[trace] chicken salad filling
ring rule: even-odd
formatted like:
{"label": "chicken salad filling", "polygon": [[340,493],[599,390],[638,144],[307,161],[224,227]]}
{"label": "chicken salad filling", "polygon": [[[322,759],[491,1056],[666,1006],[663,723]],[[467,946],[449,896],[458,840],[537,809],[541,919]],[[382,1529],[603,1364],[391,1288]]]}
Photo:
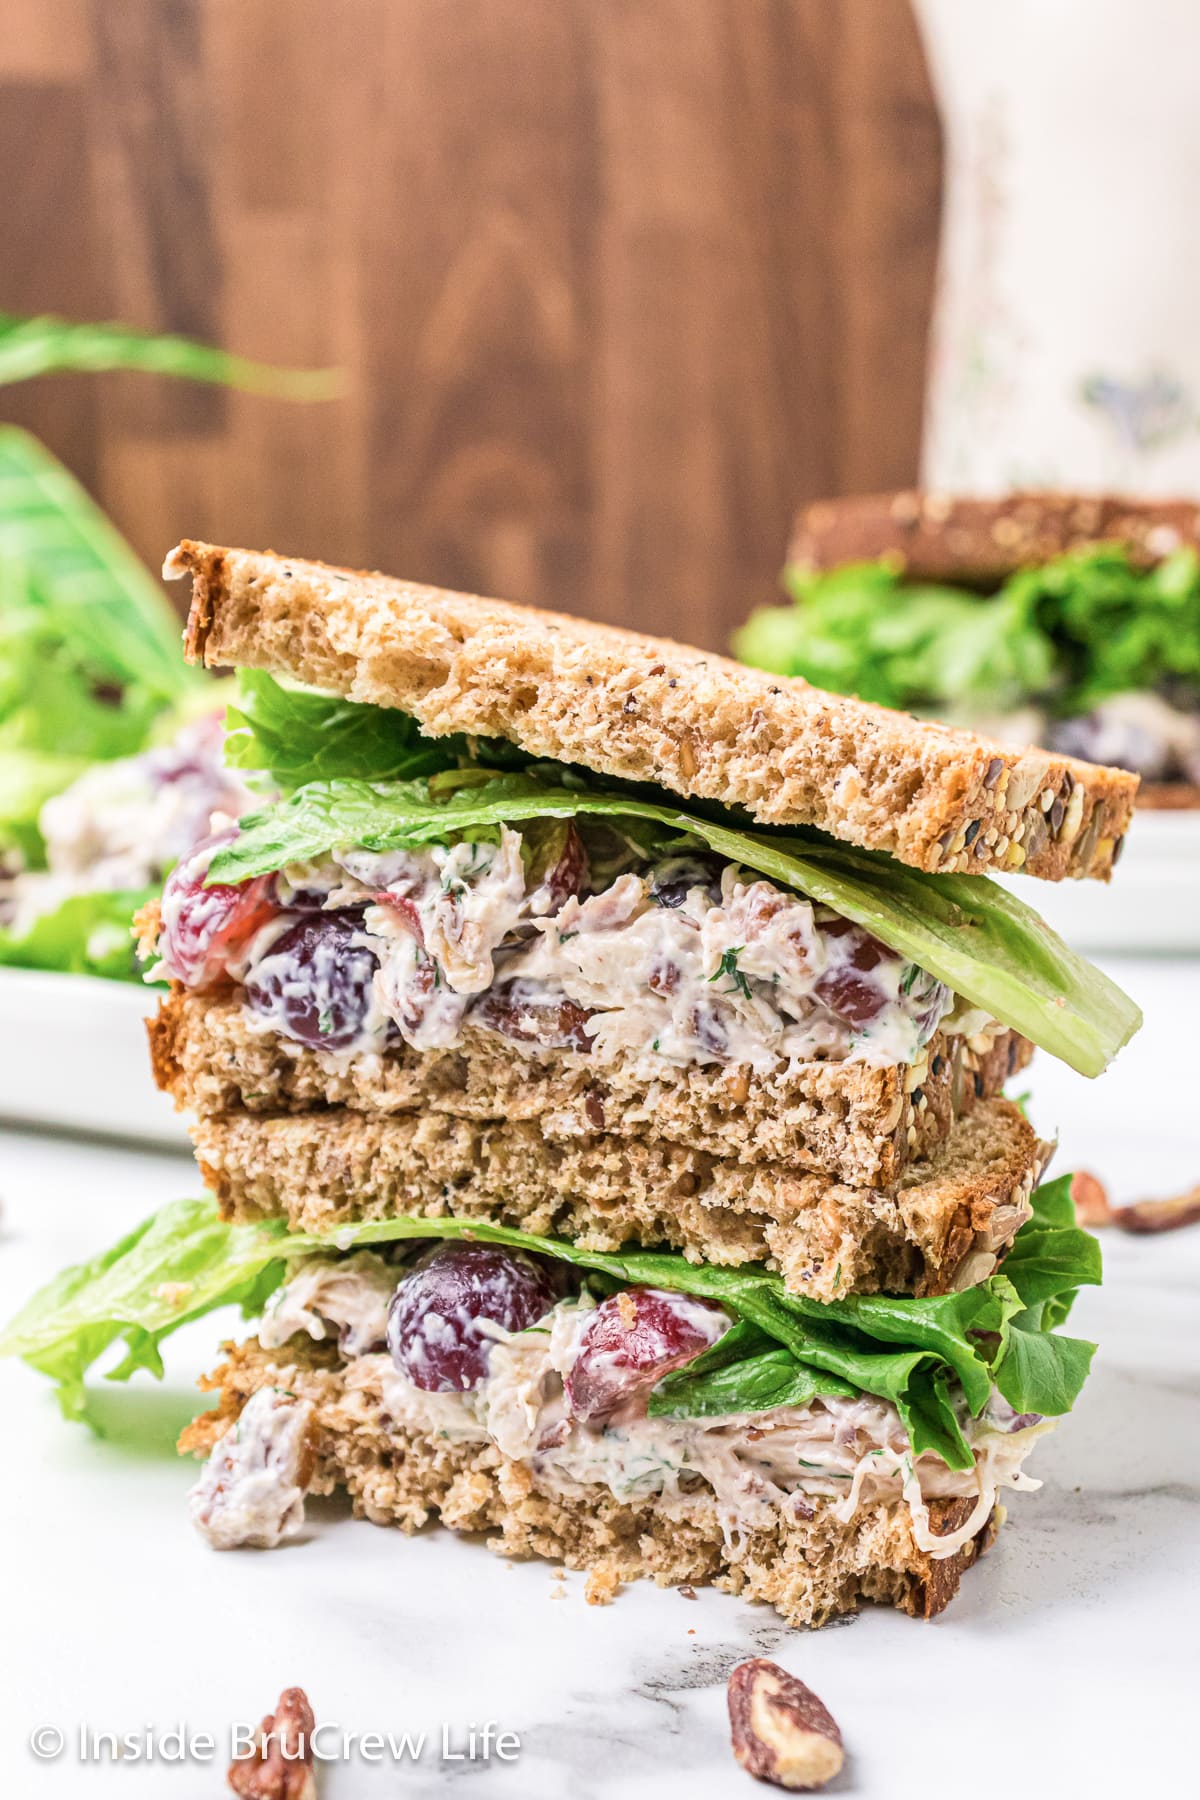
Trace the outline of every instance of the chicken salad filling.
{"label": "chicken salad filling", "polygon": [[[151,896],[169,870],[217,825],[226,825],[248,809],[255,799],[242,775],[223,764],[223,716],[218,712],[187,721],[170,741],[128,757],[95,764],[42,805],[38,818],[41,867],[26,866],[17,858],[0,864],[0,926],[14,951],[6,960],[27,961],[32,966],[73,967],[132,978],[138,973],[130,934],[134,909]],[[56,944],[52,923],[57,917],[61,924]],[[28,956],[16,954],[28,942]],[[82,933],[77,947],[69,939]]]}
{"label": "chicken salad filling", "polygon": [[949,988],[851,920],[700,848],[649,858],[608,828],[533,821],[521,831],[502,825],[492,835],[384,852],[342,849],[234,889],[242,915],[227,928],[221,886],[203,883],[207,860],[229,837],[199,848],[166,883],[159,946],[162,972],[195,987],[230,978],[240,985],[248,1019],[258,1027],[343,1060],[381,1052],[397,1039],[420,1051],[454,1047],[468,1025],[499,1034],[520,1050],[564,1049],[603,1061],[644,1061],[648,1070],[708,1063],[736,1064],[762,1073],[801,1059],[858,1060],[876,1064],[913,1063],[945,1020],[978,1035],[996,1027],[984,1011],[959,1005]]}
{"label": "chicken salad filling", "polygon": [[852,1293],[828,1302],[792,1292],[767,1268],[696,1266],[674,1252],[630,1248],[612,1254],[489,1221],[400,1215],[345,1224],[327,1235],[295,1231],[281,1216],[231,1224],[212,1198],[169,1203],[106,1251],[54,1277],[0,1334],[0,1355],[19,1355],[53,1380],[68,1417],[89,1417],[88,1371],[101,1362],[112,1379],[163,1372],[162,1343],[181,1326],[231,1304],[259,1323],[252,1388],[279,1387],[278,1395],[241,1405],[237,1429],[202,1482],[194,1504],[207,1517],[236,1489],[248,1537],[231,1517],[212,1526],[227,1541],[266,1541],[298,1520],[327,1424],[313,1415],[318,1400],[353,1430],[364,1420],[378,1436],[390,1419],[537,1464],[540,1481],[658,1497],[681,1509],[712,1493],[731,1534],[806,1505],[839,1506],[848,1518],[874,1493],[909,1507],[915,1533],[930,1534],[925,1509],[944,1497],[971,1497],[981,1519],[999,1487],[1019,1485],[1023,1455],[1040,1423],[1070,1411],[1086,1379],[1095,1346],[1061,1332],[1079,1290],[1102,1279],[1097,1238],[1076,1225],[1069,1175],[1039,1187],[1001,1267],[968,1289],[930,1298]]}
{"label": "chicken salad filling", "polygon": [[[801,1405],[696,1417],[654,1416],[647,1403],[656,1384],[719,1343],[735,1324],[729,1312],[708,1300],[649,1287],[630,1287],[602,1297],[585,1284],[562,1293],[562,1274],[518,1253],[478,1244],[442,1244],[405,1270],[377,1252],[308,1260],[273,1295],[258,1332],[262,1348],[283,1353],[295,1337],[338,1344],[347,1396],[404,1429],[465,1444],[493,1445],[506,1457],[526,1465],[543,1491],[578,1498],[599,1484],[624,1504],[651,1501],[682,1518],[701,1496],[712,1495],[727,1544],[788,1518],[811,1519],[820,1504],[846,1525],[866,1506],[898,1500],[908,1509],[915,1544],[938,1559],[954,1555],[983,1527],[1002,1490],[1032,1491],[1041,1485],[1024,1472],[1024,1458],[1053,1421],[1015,1411],[995,1390],[976,1418],[960,1398],[956,1406],[971,1454],[970,1466],[953,1470],[935,1453],[916,1454],[896,1408],[875,1396],[826,1394]],[[299,1422],[305,1403],[283,1386],[259,1393],[216,1447],[194,1491],[193,1518],[213,1545],[275,1542],[298,1531]],[[945,1536],[934,1531],[928,1510],[933,1500],[964,1497],[975,1501],[963,1523]]]}

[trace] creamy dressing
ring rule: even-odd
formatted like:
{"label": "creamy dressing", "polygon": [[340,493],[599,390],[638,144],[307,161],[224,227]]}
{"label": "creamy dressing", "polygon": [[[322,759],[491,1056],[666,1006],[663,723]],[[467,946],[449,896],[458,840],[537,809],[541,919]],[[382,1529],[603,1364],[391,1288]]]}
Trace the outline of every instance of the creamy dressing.
{"label": "creamy dressing", "polygon": [[306,1485],[310,1475],[313,1410],[309,1403],[274,1387],[256,1391],[235,1421],[217,1442],[189,1496],[189,1513],[197,1529],[215,1549],[246,1547],[272,1548],[299,1533],[303,1526]]}
{"label": "creamy dressing", "polygon": [[[810,1518],[816,1497],[832,1502],[835,1517],[848,1524],[866,1504],[901,1497],[909,1508],[916,1544],[939,1560],[954,1554],[982,1528],[1002,1488],[1031,1491],[1041,1485],[1023,1473],[1023,1459],[1051,1422],[1022,1423],[997,1395],[978,1420],[960,1406],[960,1423],[975,1455],[975,1468],[957,1472],[929,1453],[915,1458],[896,1409],[878,1399],[828,1397],[803,1407],[709,1418],[650,1417],[638,1398],[600,1423],[585,1424],[570,1415],[563,1384],[574,1365],[595,1301],[586,1294],[560,1301],[537,1326],[512,1336],[496,1327],[488,1378],[472,1392],[427,1392],[399,1374],[385,1351],[348,1354],[346,1384],[398,1425],[458,1442],[494,1443],[505,1456],[530,1466],[542,1487],[572,1495],[599,1484],[625,1503],[653,1499],[684,1516],[699,1484],[712,1492],[727,1541],[734,1546],[747,1532],[770,1527],[781,1513]],[[327,1261],[300,1267],[272,1311],[269,1344],[278,1347],[289,1322],[316,1337],[309,1320],[318,1308],[332,1336],[360,1326],[360,1338],[379,1329],[379,1297],[398,1272],[381,1257],[363,1252],[352,1274],[338,1275],[347,1265]],[[932,1533],[928,1508],[933,1499],[966,1496],[977,1502],[963,1527],[944,1537]],[[696,1305],[696,1323],[713,1341],[729,1324],[728,1316]]]}
{"label": "creamy dressing", "polygon": [[555,918],[537,922],[538,937],[505,967],[500,980],[522,979],[562,993],[592,1014],[585,1028],[598,1061],[609,1061],[645,1053],[674,1064],[716,1061],[747,1065],[762,1074],[790,1060],[852,1056],[878,1063],[913,1062],[952,998],[923,975],[910,980],[912,965],[888,952],[863,969],[852,960],[865,954],[859,935],[832,934],[811,902],[727,864],[716,901],[702,886],[693,886],[679,907],[659,906],[646,879],[627,873],[598,897],[569,899]]}
{"label": "creamy dressing", "polygon": [[[679,858],[660,867],[683,875],[666,886],[653,868],[621,874],[597,893],[555,891],[552,876],[528,885],[521,834],[502,826],[499,840],[376,854],[357,848],[283,871],[278,888],[285,902],[290,889],[321,897],[328,908],[362,907],[362,939],[378,959],[373,1008],[354,1044],[338,1052],[339,1061],[381,1051],[391,1030],[421,1052],[456,1045],[467,1022],[501,1033],[519,1050],[566,1046],[602,1063],[634,1064],[650,1081],[683,1066],[710,1063],[742,1066],[763,1074],[796,1061],[850,1059],[885,1065],[914,1063],[956,998],[945,986],[836,914],[733,865]],[[271,951],[271,927],[243,958],[246,970]]]}
{"label": "creamy dressing", "polygon": [[330,1260],[317,1258],[303,1264],[292,1278],[270,1297],[258,1330],[259,1342],[267,1349],[279,1349],[293,1336],[301,1333],[318,1342],[336,1339],[344,1355],[351,1357],[379,1349],[386,1341],[388,1305],[397,1284],[396,1268],[372,1252],[361,1252]]}

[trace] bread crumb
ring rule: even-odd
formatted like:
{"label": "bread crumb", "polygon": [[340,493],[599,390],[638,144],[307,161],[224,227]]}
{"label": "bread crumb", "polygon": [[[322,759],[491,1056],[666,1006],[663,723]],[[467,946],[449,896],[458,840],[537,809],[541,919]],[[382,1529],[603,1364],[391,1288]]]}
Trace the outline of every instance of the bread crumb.
{"label": "bread crumb", "polygon": [[585,1587],[585,1598],[588,1604],[596,1606],[611,1604],[620,1588],[621,1582],[619,1575],[610,1565],[600,1564],[589,1570]]}

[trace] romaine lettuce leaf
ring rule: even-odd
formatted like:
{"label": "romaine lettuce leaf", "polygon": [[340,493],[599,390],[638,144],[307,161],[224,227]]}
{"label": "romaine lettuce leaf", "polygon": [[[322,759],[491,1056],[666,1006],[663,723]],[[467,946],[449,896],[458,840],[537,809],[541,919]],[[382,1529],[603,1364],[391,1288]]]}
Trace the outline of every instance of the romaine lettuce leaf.
{"label": "romaine lettuce leaf", "polygon": [[[125,1379],[136,1367],[161,1372],[160,1342],[181,1324],[228,1302],[259,1309],[296,1258],[410,1240],[468,1237],[520,1247],[593,1271],[606,1281],[659,1287],[716,1300],[734,1314],[736,1331],[656,1390],[651,1410],[673,1416],[707,1415],[802,1403],[818,1394],[871,1393],[894,1403],[918,1452],[932,1450],[953,1467],[969,1466],[970,1456],[947,1383],[955,1379],[972,1413],[980,1413],[994,1384],[1022,1410],[1052,1414],[1069,1409],[1086,1373],[1086,1346],[1049,1336],[1026,1311],[1015,1285],[1001,1273],[967,1293],[920,1300],[861,1295],[826,1305],[786,1291],[779,1277],[760,1268],[729,1269],[692,1265],[676,1253],[632,1251],[610,1255],[476,1220],[398,1218],[342,1228],[328,1237],[289,1233],[280,1220],[242,1226],[222,1225],[214,1200],[170,1205],[107,1253],[63,1274],[35,1296],[0,1337],[0,1354],[20,1356],[59,1382],[66,1411],[81,1415],[87,1367],[118,1338],[128,1353],[110,1378]],[[1056,1295],[1068,1303],[1076,1285],[1099,1280],[1092,1239],[1079,1231],[1074,1259],[1064,1238],[1056,1245]],[[1042,1228],[1035,1198],[1034,1230]]]}
{"label": "romaine lettuce leaf", "polygon": [[31,867],[44,859],[37,819],[42,802],[64,787],[89,763],[134,753],[144,746],[156,719],[210,684],[184,663],[179,646],[179,624],[163,592],[97,506],[62,465],[34,439],[16,427],[0,426],[0,850],[16,847]]}
{"label": "romaine lettuce leaf", "polygon": [[310,782],[284,801],[243,818],[238,838],[214,856],[209,881],[236,882],[352,844],[380,851],[445,839],[447,834],[536,818],[603,817],[658,826],[664,840],[683,834],[853,919],[974,1004],[1086,1075],[1097,1075],[1140,1025],[1141,1011],[1110,979],[1066,946],[1017,895],[980,876],[928,875],[877,854],[834,843],[818,834],[748,829],[637,794],[547,782],[542,768],[497,776],[476,768],[408,781],[325,780]]}
{"label": "romaine lettuce leaf", "polygon": [[64,789],[85,770],[88,764],[85,758],[25,749],[16,750],[0,747],[0,860],[6,851],[16,850],[23,868],[39,868],[45,866],[45,847],[39,824],[41,808],[45,801]]}
{"label": "romaine lettuce leaf", "polygon": [[96,681],[134,689],[160,705],[175,702],[205,678],[183,662],[179,624],[160,584],[151,576],[116,529],[60,462],[31,436],[15,426],[0,427],[0,559],[19,574],[22,606],[40,612],[73,662]]}
{"label": "romaine lettuce leaf", "polygon": [[788,675],[800,675],[823,688],[903,710],[1008,712],[1048,689],[1056,661],[1052,643],[1029,617],[1021,596],[989,598],[949,586],[905,582],[902,572],[884,563],[851,564],[813,579],[790,578],[795,605],[764,607],[754,612],[732,639],[733,654],[746,663]]}
{"label": "romaine lettuce leaf", "polygon": [[1120,546],[1108,545],[1071,553],[1011,575],[993,595],[904,579],[903,570],[884,562],[851,564],[817,577],[791,569],[784,575],[796,604],[758,609],[733,637],[734,654],[749,664],[896,708],[963,718],[993,716],[1032,703],[1064,718],[1084,713],[1111,695],[1172,683],[1200,696],[1200,561],[1190,548],[1179,549],[1150,570],[1136,569]]}
{"label": "romaine lettuce leaf", "polygon": [[67,370],[95,372],[133,370],[225,386],[245,392],[292,400],[332,399],[342,392],[341,374],[335,369],[294,369],[270,365],[177,335],[150,333],[119,322],[80,322],[46,314],[27,316],[0,311],[0,385]]}
{"label": "romaine lettuce leaf", "polygon": [[109,1378],[125,1380],[139,1367],[161,1377],[160,1341],[186,1322],[229,1303],[243,1304],[248,1317],[259,1311],[284,1276],[279,1243],[286,1231],[279,1221],[239,1228],[220,1221],[214,1200],[175,1201],[132,1230],[111,1249],[63,1271],[37,1293],[0,1336],[0,1354],[19,1356],[56,1381],[64,1413],[71,1418],[85,1417],[84,1373],[112,1343],[122,1339],[127,1354]]}
{"label": "romaine lettuce leaf", "polygon": [[104,762],[140,751],[164,706],[160,696],[136,683],[119,683],[110,670],[81,655],[69,619],[60,616],[52,602],[28,604],[29,574],[19,565],[0,563],[0,749],[32,751]]}
{"label": "romaine lettuce leaf", "polygon": [[35,917],[20,933],[0,927],[0,966],[50,970],[58,972],[84,974],[109,979],[141,982],[144,973],[137,961],[132,933],[133,914],[159,891],[155,887],[142,890],[93,892],[71,896],[49,911]]}
{"label": "romaine lettuce leaf", "polygon": [[243,669],[238,675],[238,703],[227,708],[226,762],[236,768],[267,773],[276,785],[288,792],[317,779],[357,778],[383,780],[408,780],[452,767],[466,748],[458,739],[426,739],[413,719],[400,711],[356,703],[310,690],[285,687],[266,673]]}

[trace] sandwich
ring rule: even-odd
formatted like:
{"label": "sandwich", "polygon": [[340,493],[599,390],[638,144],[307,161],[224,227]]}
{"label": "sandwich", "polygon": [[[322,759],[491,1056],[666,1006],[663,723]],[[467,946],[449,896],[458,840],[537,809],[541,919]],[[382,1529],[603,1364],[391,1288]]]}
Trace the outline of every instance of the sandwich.
{"label": "sandwich", "polygon": [[190,1115],[207,1198],[177,1203],[34,1298],[0,1343],[56,1379],[67,1412],[86,1412],[86,1369],[123,1349],[113,1375],[160,1368],[165,1335],[231,1302],[255,1322],[203,1384],[217,1397],[180,1442],[206,1459],[190,1505],[214,1546],[272,1545],[303,1530],[305,1496],[345,1489],[361,1517],[413,1531],[430,1519],[588,1572],[588,1597],[603,1601],[626,1579],[715,1584],[773,1604],[791,1624],[816,1624],[873,1599],[928,1617],[945,1605],[996,1529],[1005,1492],[1037,1486],[1024,1462],[1083,1386],[1093,1346],[1059,1331],[1079,1287],[1100,1280],[1096,1240],[1075,1225],[1068,1178],[1042,1181],[1052,1148],[1002,1089],[1038,1046],[1096,1076],[1139,1025],[1137,1008],[987,872],[1107,879],[1132,814],[1136,778],[1043,751],[1014,750],[629,631],[274,555],[183,543],[166,570],[193,579],[188,656],[240,672],[225,754],[278,793],[182,858],[138,922],[151,973],[171,982],[150,1033],[155,1079]]}
{"label": "sandwich", "polygon": [[784,576],[794,604],[759,609],[735,637],[735,653],[747,663],[862,698],[971,727],[986,735],[1123,767],[1142,776],[1139,804],[1163,808],[1200,806],[1200,506],[1194,501],[1153,501],[1026,490],[991,500],[909,491],[819,502],[800,511]]}

